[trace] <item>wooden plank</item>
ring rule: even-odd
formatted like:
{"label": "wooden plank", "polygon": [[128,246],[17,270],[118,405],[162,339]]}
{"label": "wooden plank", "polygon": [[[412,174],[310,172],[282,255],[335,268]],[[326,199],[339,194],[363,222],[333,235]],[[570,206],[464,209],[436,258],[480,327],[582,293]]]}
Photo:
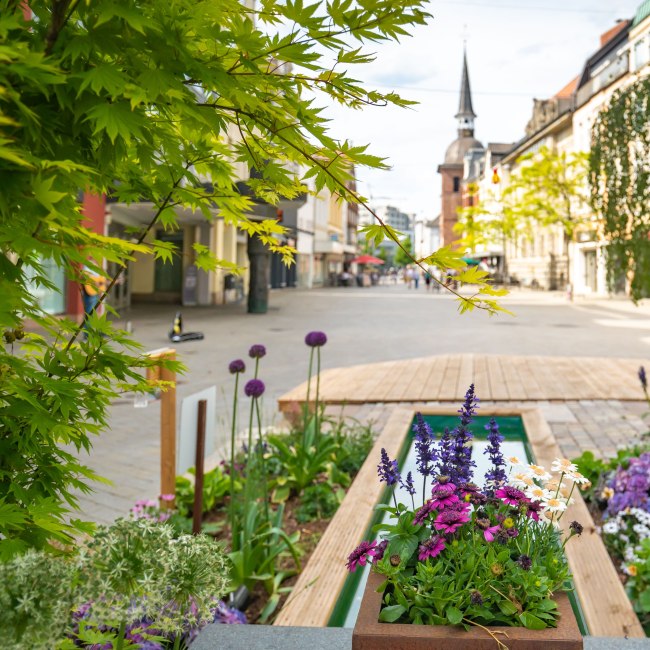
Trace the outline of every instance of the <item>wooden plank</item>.
{"label": "wooden plank", "polygon": [[488,376],[489,376],[491,392],[491,399],[497,401],[507,399],[509,399],[509,395],[505,380],[503,369],[500,361],[501,357],[494,355],[490,355],[486,357],[487,361]]}
{"label": "wooden plank", "polygon": [[487,401],[491,401],[491,395],[490,382],[488,372],[487,359],[485,355],[475,355],[474,360],[474,379],[476,395],[482,400]]}
{"label": "wooden plank", "polygon": [[[170,384],[162,390],[161,395],[160,447],[161,495],[175,495],[176,487],[176,372],[160,366],[160,380]],[[172,361],[176,360],[176,351],[172,349],[168,349],[151,355],[154,358],[166,359]],[[161,508],[174,508],[175,501],[161,501]]]}
{"label": "wooden plank", "polygon": [[435,363],[433,357],[426,357],[418,360],[417,364],[413,369],[411,378],[404,384],[403,389],[396,397],[403,401],[419,401],[424,383],[429,376]]}
{"label": "wooden plank", "polygon": [[[562,527],[566,533],[571,521],[577,520],[583,524],[585,531],[580,538],[571,540],[565,549],[577,593],[590,634],[594,636],[607,637],[645,637],[644,630],[641,626],[600,537],[596,532],[594,523],[580,494],[575,493],[575,503],[568,508],[561,521]],[[537,463],[549,468],[553,460],[561,456],[560,450],[554,437],[540,410],[534,408],[522,411],[522,417]]]}
{"label": "wooden plank", "polygon": [[538,379],[536,365],[531,357],[519,357],[520,362],[519,369],[518,367],[520,378],[525,388],[526,399],[531,400],[545,399],[539,395],[543,395],[542,388]]}
{"label": "wooden plank", "polygon": [[462,354],[458,379],[456,390],[457,395],[461,400],[466,393],[470,385],[475,383],[474,378],[474,354]]}
{"label": "wooden plank", "polygon": [[[413,401],[414,395],[418,393],[416,386],[417,384],[413,384],[413,380],[418,378],[418,374],[422,371],[423,365],[427,363],[421,359],[414,359],[402,362],[401,367],[397,368],[393,378],[383,386],[385,391],[378,401],[388,402]],[[409,392],[412,385],[413,387]]]}
{"label": "wooden plank", "polygon": [[528,399],[527,384],[527,372],[524,365],[524,358],[519,356],[509,356],[501,358],[501,365],[504,370],[504,374],[506,378],[506,382],[510,399],[514,401],[522,401]]}
{"label": "wooden plank", "polygon": [[439,399],[442,401],[455,401],[459,399],[457,392],[457,387],[460,374],[461,360],[460,355],[451,355],[445,373],[439,389]]}
{"label": "wooden plank", "polygon": [[429,374],[423,383],[423,386],[417,398],[421,401],[437,401],[439,398],[440,388],[442,385],[450,357],[449,355],[443,355],[435,357]]}
{"label": "wooden plank", "polygon": [[292,593],[273,624],[284,627],[289,625],[313,627],[326,626],[348,574],[345,564],[349,554],[361,541],[372,519],[374,507],[378,501],[384,487],[377,478],[377,465],[381,447],[385,448],[391,458],[396,457],[409,430],[413,414],[412,408],[395,407],[386,424],[341,505],[329,525],[293,589]]}

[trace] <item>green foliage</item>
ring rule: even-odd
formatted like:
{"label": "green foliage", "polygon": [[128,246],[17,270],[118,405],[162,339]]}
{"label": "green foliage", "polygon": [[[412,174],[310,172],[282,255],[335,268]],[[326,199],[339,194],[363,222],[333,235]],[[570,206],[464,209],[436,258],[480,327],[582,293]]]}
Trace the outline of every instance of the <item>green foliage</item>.
{"label": "green foliage", "polygon": [[[219,466],[204,474],[202,513],[209,512],[222,505],[226,495],[230,493],[230,476],[224,473],[223,469]],[[193,481],[185,477],[179,476],[176,480],[176,506],[181,516],[190,517],[193,511],[195,490]],[[236,479],[234,488],[236,493],[240,491],[242,487],[240,481]],[[194,467],[189,471],[194,474]]]}
{"label": "green foliage", "polygon": [[[121,628],[123,635],[125,623],[146,618],[159,630],[172,633],[184,632],[188,624],[198,626],[211,619],[210,608],[228,590],[228,562],[222,546],[204,536],[176,536],[168,525],[142,520],[119,520],[110,527],[100,529],[93,540],[68,555],[53,555],[40,551],[32,551],[0,565],[0,603],[3,613],[0,623],[0,634],[5,648],[76,648],[71,639],[65,639],[66,633],[73,633],[72,612],[84,606],[87,611],[80,627],[80,638],[98,643],[113,640],[119,648]],[[116,628],[112,633],[100,630],[105,625]]]}
{"label": "green foliage", "polygon": [[626,591],[643,626],[647,634],[650,629],[650,538],[645,538],[637,549],[636,554],[637,558],[634,564],[634,570],[626,583]]}
{"label": "green foliage", "polygon": [[343,500],[345,493],[341,488],[333,488],[329,483],[317,483],[306,488],[300,496],[300,505],[296,508],[295,515],[296,521],[303,523],[319,519],[328,519],[332,517]]}
{"label": "green foliage", "polygon": [[504,206],[505,223],[502,228],[503,235],[506,239],[514,236],[519,232],[533,232],[537,227],[560,226],[564,234],[565,255],[568,251],[569,242],[574,239],[576,231],[590,223],[591,219],[588,209],[588,156],[583,153],[557,152],[543,146],[536,152],[524,155],[517,160],[517,166],[501,195]]}
{"label": "green foliage", "polygon": [[307,487],[313,483],[318,476],[326,472],[333,460],[336,442],[331,436],[320,436],[317,445],[313,439],[306,444],[302,444],[298,439],[294,443],[282,436],[269,436],[268,441],[273,447],[272,455],[276,457],[282,469],[280,473],[273,479],[273,499],[278,502],[285,501],[292,494],[300,494]]}
{"label": "green foliage", "polygon": [[406,266],[412,262],[414,253],[413,244],[410,237],[406,237],[401,241],[402,247],[398,248],[396,252],[394,261],[396,266]]}
{"label": "green foliage", "polygon": [[650,202],[650,171],[647,162],[650,157],[650,134],[647,123],[647,116],[650,111],[650,80],[644,77],[614,92],[606,108],[599,113],[592,128],[592,145],[590,161],[591,204],[601,219],[603,234],[607,242],[607,267],[608,283],[612,289],[625,274],[629,276],[631,297],[635,301],[650,295],[650,223],[648,209]]}
{"label": "green foliage", "polygon": [[[119,268],[109,283],[108,292],[136,253],[169,260],[174,250],[149,236],[155,228],[178,229],[178,212],[193,211],[238,227],[290,261],[294,249],[278,244],[284,229],[274,220],[257,221],[251,218],[252,198],[239,193],[235,183],[248,168],[261,172],[250,187],[256,196],[272,202],[301,195],[307,178],[350,201],[360,200],[345,188],[354,166],[383,167],[381,159],[328,133],[326,119],[309,94],[316,87],[322,97],[357,109],[369,105],[409,105],[399,95],[366,89],[337,64],[349,68],[372,59],[365,45],[405,36],[412,26],[425,24],[424,0],[312,3],[263,1],[257,10],[244,7],[238,0],[179,0],[173,3],[150,0],[119,1],[34,0],[28,3],[31,19],[24,19],[25,4],[11,0],[0,0],[0,197],[0,329],[6,342],[0,350],[0,558],[7,559],[31,547],[44,548],[52,539],[65,544],[91,528],[67,515],[77,504],[75,493],[88,491],[95,474],[77,460],[77,453],[89,450],[92,436],[105,429],[108,403],[122,390],[145,392],[150,388],[138,372],[150,363],[138,347],[101,315],[87,317],[88,341],[79,341],[80,325],[48,316],[37,303],[35,289],[55,289],[45,269],[52,264],[62,268],[70,279],[83,281],[83,264],[100,273],[106,260]],[[93,233],[85,226],[77,198],[80,191],[109,195],[118,202],[151,204],[151,221],[128,241]],[[202,248],[195,247],[196,263],[205,269],[229,266]],[[26,320],[45,335],[14,336]]]}

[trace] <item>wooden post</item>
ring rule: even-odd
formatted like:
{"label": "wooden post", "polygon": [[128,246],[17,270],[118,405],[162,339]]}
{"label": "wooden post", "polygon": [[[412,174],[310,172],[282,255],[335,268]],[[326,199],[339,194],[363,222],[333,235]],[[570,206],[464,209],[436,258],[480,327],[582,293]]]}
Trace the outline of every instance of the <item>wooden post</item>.
{"label": "wooden post", "polygon": [[[163,367],[159,367],[147,376],[154,380],[157,374],[160,381],[169,382],[170,385],[163,387],[160,399],[161,403],[160,436],[161,494],[175,495],[176,463],[176,372]],[[152,358],[172,361],[176,359],[176,350],[169,348],[165,348],[149,353]],[[160,507],[172,509],[175,505],[175,501],[160,501]]]}
{"label": "wooden post", "polygon": [[199,400],[198,405],[197,433],[196,442],[195,475],[195,484],[193,514],[193,522],[192,531],[195,535],[201,533],[204,476],[205,437],[206,433],[206,422],[207,400]]}

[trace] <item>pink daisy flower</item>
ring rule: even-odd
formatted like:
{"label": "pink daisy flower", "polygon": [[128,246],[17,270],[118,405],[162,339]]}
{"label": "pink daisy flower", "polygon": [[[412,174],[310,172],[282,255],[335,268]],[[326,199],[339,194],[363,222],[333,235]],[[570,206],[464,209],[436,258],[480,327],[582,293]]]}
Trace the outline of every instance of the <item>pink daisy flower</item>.
{"label": "pink daisy flower", "polygon": [[518,489],[507,485],[495,491],[495,496],[500,499],[507,504],[516,506],[520,504],[520,502],[526,498],[524,492]]}
{"label": "pink daisy flower", "polygon": [[434,522],[434,526],[436,530],[440,530],[446,534],[451,534],[464,524],[468,522],[470,518],[465,510],[452,509],[448,509],[439,513]]}
{"label": "pink daisy flower", "polygon": [[434,536],[422,543],[419,548],[418,560],[423,561],[429,558],[434,558],[442,552],[445,548],[445,542],[443,537],[439,536]]}
{"label": "pink daisy flower", "polygon": [[349,555],[346,566],[350,572],[354,572],[358,566],[365,566],[367,562],[378,555],[380,551],[377,547],[377,541],[370,542],[364,541]]}

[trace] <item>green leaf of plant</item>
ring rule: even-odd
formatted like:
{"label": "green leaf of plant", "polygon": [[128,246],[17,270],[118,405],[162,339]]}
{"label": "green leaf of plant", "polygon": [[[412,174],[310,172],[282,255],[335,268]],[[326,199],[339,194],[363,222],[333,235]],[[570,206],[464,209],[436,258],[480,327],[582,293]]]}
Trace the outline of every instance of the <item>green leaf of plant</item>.
{"label": "green leaf of plant", "polygon": [[463,612],[457,608],[453,606],[448,606],[445,612],[447,619],[451,625],[456,625],[460,624],[463,618]]}
{"label": "green leaf of plant", "polygon": [[379,621],[387,623],[391,623],[397,620],[406,612],[406,608],[401,605],[391,605],[393,606],[384,607],[381,611],[379,615]]}
{"label": "green leaf of plant", "polygon": [[539,630],[547,628],[548,626],[545,622],[533,614],[529,612],[522,612],[518,617],[521,622],[526,628],[535,630]]}

